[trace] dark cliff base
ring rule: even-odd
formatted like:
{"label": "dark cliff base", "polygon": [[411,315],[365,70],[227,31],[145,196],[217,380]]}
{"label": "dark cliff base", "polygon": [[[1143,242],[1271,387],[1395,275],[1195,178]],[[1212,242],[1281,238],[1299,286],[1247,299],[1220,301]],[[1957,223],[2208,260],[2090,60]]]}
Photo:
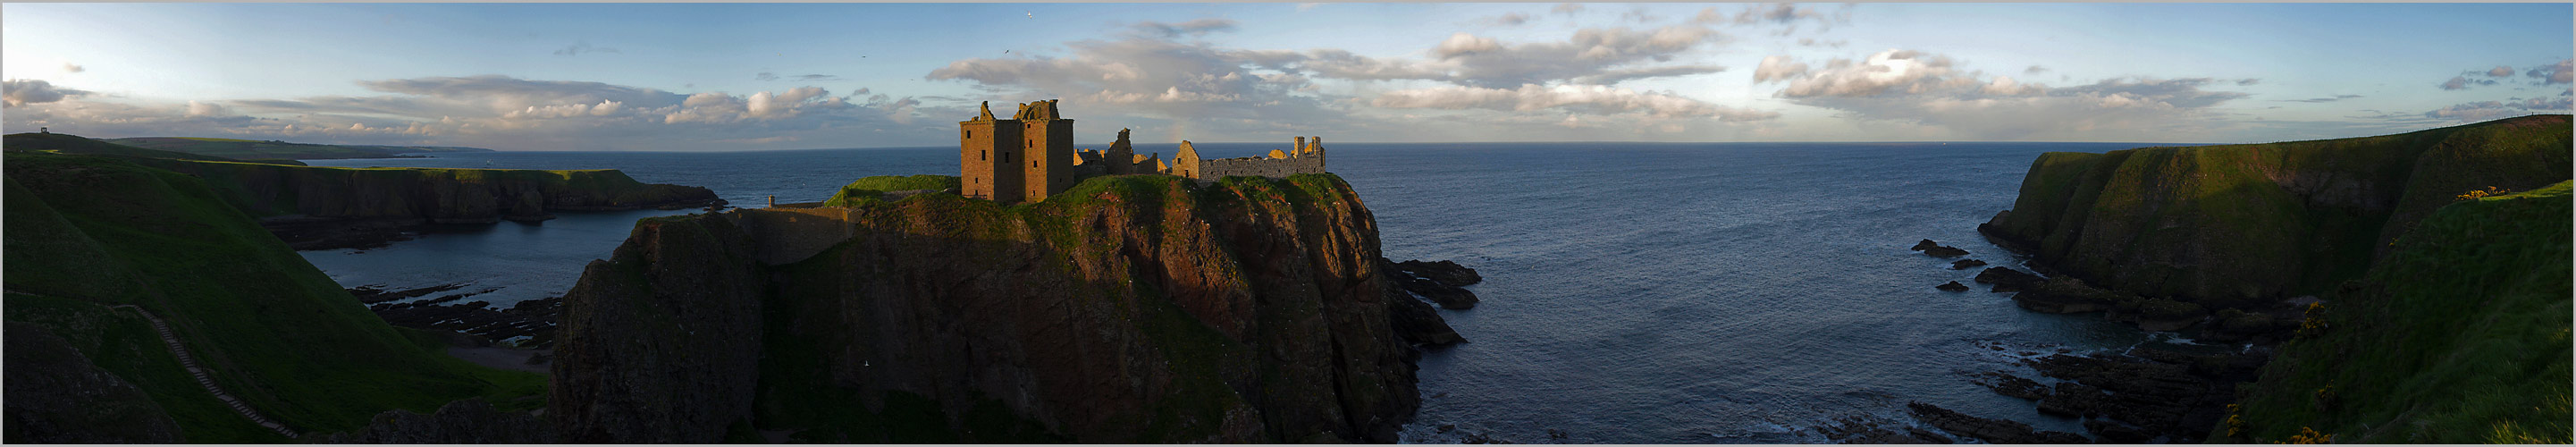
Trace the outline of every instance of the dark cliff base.
{"label": "dark cliff base", "polygon": [[946,194],[919,195],[896,202],[860,201],[851,207],[758,209],[644,220],[612,259],[594,262],[565,301],[557,339],[552,420],[568,442],[709,442],[766,436],[804,442],[1389,442],[1417,405],[1409,334],[1455,334],[1442,328],[1397,329],[1394,305],[1415,302],[1389,281],[1372,216],[1349,187],[1331,175],[1301,175],[1286,179],[1232,178],[1207,186],[1165,175],[1097,177],[1041,203],[1005,207]]}

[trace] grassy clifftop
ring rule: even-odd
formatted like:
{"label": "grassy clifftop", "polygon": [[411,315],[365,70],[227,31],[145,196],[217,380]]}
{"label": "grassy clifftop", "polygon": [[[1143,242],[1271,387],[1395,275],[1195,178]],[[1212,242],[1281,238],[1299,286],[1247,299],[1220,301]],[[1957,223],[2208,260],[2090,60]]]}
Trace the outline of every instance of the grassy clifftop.
{"label": "grassy clifftop", "polygon": [[[137,386],[175,420],[187,442],[276,442],[286,440],[237,415],[198,386],[138,313],[108,307],[134,304],[163,318],[219,385],[255,409],[303,433],[341,431],[363,426],[375,413],[396,408],[427,413],[454,399],[481,396],[506,405],[534,405],[518,398],[543,395],[541,376],[478,367],[447,357],[373,316],[336,284],[254,223],[250,216],[226,204],[203,179],[118,158],[34,153],[6,154],[6,320],[59,336],[97,366]],[[121,427],[66,427],[70,430],[117,430]],[[41,374],[13,368],[9,374]]]}
{"label": "grassy clifftop", "polygon": [[618,170],[509,170],[481,169],[302,167],[160,159],[139,161],[153,167],[204,177],[224,200],[257,217],[293,215],[333,218],[413,218],[449,222],[491,222],[503,217],[540,216],[552,210],[587,210],[628,209],[664,205],[694,205],[716,199],[713,192],[702,187],[639,183]]}
{"label": "grassy clifftop", "polygon": [[2097,284],[2153,296],[2169,296],[2228,308],[2293,294],[2316,293],[2360,274],[2391,240],[2456,194],[2489,186],[2523,190],[2570,179],[2570,128],[2568,115],[2537,115],[2395,135],[2281,143],[2131,149],[2100,154],[2048,152],[2034,161],[2013,207],[1980,229],[1998,240],[2027,249],[2045,264]]}
{"label": "grassy clifftop", "polygon": [[[139,158],[155,158],[210,161],[244,161],[229,157],[136,147],[66,134],[36,133],[18,133],[0,137],[0,146],[5,146],[7,150],[27,152],[50,151],[67,154],[100,155]],[[302,165],[286,159],[282,164]]]}
{"label": "grassy clifftop", "polygon": [[[2331,294],[2309,333],[2287,344],[2241,401],[2234,440],[2282,441],[2309,429],[2344,443],[2570,443],[2571,310],[2571,198],[2569,182],[2519,194],[2462,201],[2439,208],[2398,241],[2392,252],[2363,276]],[[2211,439],[2232,431],[2223,425]]]}

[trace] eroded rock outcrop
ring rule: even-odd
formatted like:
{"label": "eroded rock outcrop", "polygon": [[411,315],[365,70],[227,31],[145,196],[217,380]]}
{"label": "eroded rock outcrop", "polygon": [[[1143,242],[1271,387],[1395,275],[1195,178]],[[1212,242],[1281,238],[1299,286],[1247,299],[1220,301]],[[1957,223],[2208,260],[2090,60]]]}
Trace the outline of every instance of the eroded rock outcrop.
{"label": "eroded rock outcrop", "polygon": [[565,300],[556,351],[554,418],[571,442],[706,442],[756,431],[812,442],[1282,442],[1314,440],[1389,442],[1417,404],[1411,349],[1392,326],[1389,291],[1373,217],[1347,185],[1332,175],[1298,175],[1286,179],[1232,178],[1204,187],[1174,176],[1099,177],[1040,203],[1008,207],[941,193],[847,208],[753,209],[642,221],[615,259],[595,263]]}

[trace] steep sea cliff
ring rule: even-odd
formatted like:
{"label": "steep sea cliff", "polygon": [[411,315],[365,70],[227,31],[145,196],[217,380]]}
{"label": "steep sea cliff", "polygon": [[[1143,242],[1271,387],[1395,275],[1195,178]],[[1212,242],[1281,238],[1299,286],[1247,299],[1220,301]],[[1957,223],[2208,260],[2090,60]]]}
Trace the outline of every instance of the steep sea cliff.
{"label": "steep sea cliff", "polygon": [[2033,161],[2011,210],[1999,213],[1979,229],[1997,241],[2025,249],[2039,262],[2098,286],[2214,307],[2254,307],[2294,295],[2319,293],[2357,275],[2415,222],[2464,192],[2491,186],[2524,191],[2570,178],[2569,115],[2535,115],[2476,124],[2375,137],[2262,144],[2128,149],[2100,154],[2053,152]]}
{"label": "steep sea cliff", "polygon": [[2462,201],[2439,208],[2398,240],[2391,252],[2359,279],[2344,283],[2314,310],[2302,336],[2282,346],[2281,353],[2243,393],[2233,422],[2216,428],[2211,438],[2255,442],[2330,435],[2344,443],[2521,443],[2564,444],[2570,441],[2571,306],[2571,198],[2568,181],[2524,193]]}
{"label": "steep sea cliff", "polygon": [[[2034,362],[2048,376],[2083,382],[2073,395],[2065,382],[2052,391],[2016,378],[1992,386],[2000,393],[2037,400],[2042,411],[2101,416],[2146,428],[2125,443],[2161,436],[2229,442],[2297,441],[2473,443],[2568,442],[2568,394],[2570,124],[2568,115],[2536,115],[2396,135],[2301,142],[2043,154],[2032,164],[2015,205],[1979,228],[1999,244],[2023,249],[2056,278],[2012,297],[2025,308],[2049,312],[2104,311],[2158,330],[2198,328],[2203,339],[2240,339],[2259,333],[2241,355],[2191,357],[2142,350],[2091,357],[2051,357]],[[2163,397],[2177,382],[2193,389],[2247,381],[2233,395],[2180,399]]]}
{"label": "steep sea cliff", "polygon": [[1009,206],[931,193],[893,202],[862,200],[848,208],[752,209],[642,221],[611,259],[594,262],[564,302],[550,417],[570,442],[706,442],[762,436],[819,442],[1388,442],[1417,405],[1412,351],[1390,323],[1390,305],[1410,298],[1388,288],[1374,218],[1346,183],[1328,174],[1275,179],[1235,178],[1205,186],[1170,176],[1120,176],[1094,179],[1043,203]]}

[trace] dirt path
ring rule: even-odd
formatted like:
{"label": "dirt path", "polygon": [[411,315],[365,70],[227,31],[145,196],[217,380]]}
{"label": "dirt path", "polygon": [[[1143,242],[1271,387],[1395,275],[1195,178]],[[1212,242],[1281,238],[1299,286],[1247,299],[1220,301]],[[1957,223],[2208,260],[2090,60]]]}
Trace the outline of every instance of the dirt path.
{"label": "dirt path", "polygon": [[281,424],[260,414],[245,403],[222,390],[211,378],[209,370],[200,366],[175,336],[170,328],[164,321],[148,311],[132,305],[116,305],[109,307],[130,309],[145,317],[155,328],[159,336],[169,350],[205,390],[247,419],[289,438],[299,438],[297,433]]}

